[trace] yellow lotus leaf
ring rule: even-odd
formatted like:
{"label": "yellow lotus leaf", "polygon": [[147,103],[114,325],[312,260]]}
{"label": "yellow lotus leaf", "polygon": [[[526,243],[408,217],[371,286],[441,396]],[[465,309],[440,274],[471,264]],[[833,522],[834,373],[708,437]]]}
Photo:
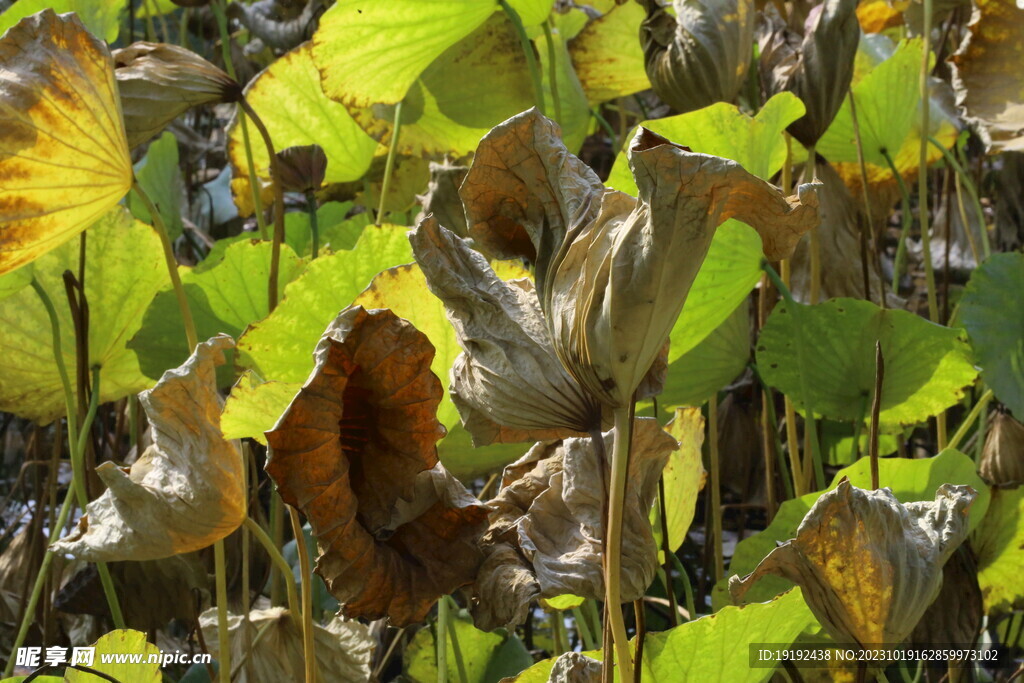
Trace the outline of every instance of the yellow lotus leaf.
{"label": "yellow lotus leaf", "polygon": [[976,0],[967,35],[957,51],[950,60],[953,64],[953,83],[957,98],[957,105],[964,109],[967,120],[976,126],[990,152],[1013,151],[1024,151],[1024,84],[1020,77],[1020,66],[1024,56],[1024,6],[1014,0]]}
{"label": "yellow lotus leaf", "polygon": [[220,427],[221,401],[217,392],[215,368],[225,362],[224,352],[235,345],[228,335],[220,335],[200,344],[182,367],[168,370],[154,388],[138,395],[152,427],[153,443],[127,471],[108,461],[95,470],[109,489],[89,504],[74,533],[52,545],[54,551],[90,561],[154,560],[207,547],[230,534],[241,525],[246,513],[242,455],[238,443],[224,440]]}
{"label": "yellow lotus leaf", "polygon": [[934,501],[901,504],[888,488],[869,490],[856,488],[845,477],[837,487],[821,496],[798,526],[796,538],[777,547],[746,577],[733,576],[728,584],[734,599],[740,599],[762,575],[775,574],[799,584],[810,609],[837,643],[898,644],[908,637],[941,590],[945,563],[966,537],[968,531],[967,512],[978,494],[968,486],[944,484],[939,487]]}
{"label": "yellow lotus leaf", "polygon": [[123,198],[132,184],[132,171],[110,53],[106,44],[89,34],[75,14],[58,15],[49,9],[21,20],[0,39],[0,206],[0,275],[29,262],[82,232]]}

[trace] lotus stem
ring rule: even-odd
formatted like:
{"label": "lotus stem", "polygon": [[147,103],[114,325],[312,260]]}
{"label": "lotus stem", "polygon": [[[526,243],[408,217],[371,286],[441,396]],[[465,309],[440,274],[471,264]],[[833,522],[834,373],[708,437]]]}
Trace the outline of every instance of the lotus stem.
{"label": "lotus stem", "polygon": [[228,624],[228,600],[226,574],[226,562],[224,540],[215,541],[214,548],[216,596],[217,608],[217,626],[219,646],[218,678],[221,683],[231,683],[231,658],[230,635]]}
{"label": "lotus stem", "polygon": [[693,588],[686,570],[678,556],[673,553],[672,558],[675,569],[680,575],[684,590],[684,599],[690,622],[694,620],[697,614],[695,604]]}
{"label": "lotus stem", "polygon": [[721,480],[718,437],[718,410],[717,393],[710,398],[708,405],[708,418],[707,422],[708,434],[710,469],[710,499],[712,526],[714,565],[714,577],[716,582],[721,580],[724,575],[724,563],[722,535],[721,501],[720,492]]}
{"label": "lotus stem", "polygon": [[[820,235],[820,227],[816,225],[810,231],[810,303],[815,304],[820,301],[822,282],[822,251]],[[804,182],[812,182],[816,177],[816,154],[815,147],[812,143],[808,149],[808,159],[804,174]]]}
{"label": "lotus stem", "polygon": [[316,198],[314,192],[311,190],[306,193],[307,211],[309,216],[311,237],[311,251],[313,260],[318,257],[319,245],[319,229],[317,211],[318,207]]}
{"label": "lotus stem", "polygon": [[[862,264],[862,274],[865,300],[871,301],[870,282],[868,264],[869,242],[868,236],[869,231],[873,231],[873,224],[868,188],[868,178],[859,126],[856,111],[855,99],[851,87],[848,91],[852,124],[856,146],[857,156],[862,182],[862,196],[864,204],[866,224],[861,226],[860,233],[860,248]],[[880,307],[885,307],[884,287],[879,293]]]}
{"label": "lotus stem", "polygon": [[665,587],[670,606],[670,620],[673,627],[678,625],[677,601],[671,574],[671,566],[669,556],[672,552],[670,543],[668,526],[664,476],[659,477],[658,498],[660,527],[662,536],[662,545]]}
{"label": "lotus stem", "polygon": [[926,279],[929,319],[935,323],[939,321],[934,271],[931,259],[928,196],[927,159],[930,110],[930,95],[929,84],[931,35],[933,12],[933,0],[923,0],[922,57],[920,80],[921,114],[921,133],[918,176],[918,196],[921,233]]}
{"label": "lotus stem", "polygon": [[266,551],[274,567],[286,577],[284,582],[287,592],[288,610],[294,614],[301,614],[299,594],[296,589],[291,568],[270,537],[255,520],[247,516],[243,523],[246,528]]}
{"label": "lotus stem", "polygon": [[449,614],[449,604],[443,598],[437,603],[438,610],[435,639],[437,667],[437,677],[438,683],[448,683],[447,641]]}
{"label": "lotus stem", "polygon": [[873,398],[872,402],[869,438],[869,452],[872,489],[876,490],[880,487],[879,478],[879,425],[882,389],[884,374],[884,359],[880,341],[876,341],[875,350],[875,363],[876,367]]}
{"label": "lotus stem", "polygon": [[605,133],[607,134],[614,150],[618,151],[619,147],[619,143],[616,133],[609,123],[599,112],[599,108],[595,106],[590,109],[591,114]]}
{"label": "lotus stem", "polygon": [[555,49],[551,25],[550,16],[542,25],[544,33],[548,55],[548,66],[549,86],[554,114],[555,120],[560,125],[562,125],[562,116],[561,105],[557,81],[557,66],[555,56]]}
{"label": "lotus stem", "polygon": [[533,86],[536,106],[542,115],[546,115],[544,103],[544,95],[542,77],[534,50],[518,12],[504,0],[499,0],[499,4],[510,20],[519,38],[527,63]]}
{"label": "lotus stem", "polygon": [[[953,154],[934,137],[929,136],[928,141],[943,154],[945,160],[956,174],[957,183],[956,190],[962,214],[962,220],[975,260],[979,264],[990,255],[990,246],[988,242],[985,216],[976,187],[969,175]],[[980,253],[963,210],[962,188],[966,189],[971,201],[973,209],[977,216],[983,240],[983,253]]]}
{"label": "lotus stem", "polygon": [[65,396],[65,407],[67,415],[69,438],[69,444],[74,444],[77,439],[76,413],[74,395],[63,356],[59,322],[54,305],[45,290],[34,276],[30,284],[43,304],[50,321],[52,340],[52,349]]}
{"label": "lotus stem", "polygon": [[[787,442],[793,486],[794,496],[800,496],[806,493],[806,481],[803,476],[800,456],[799,439],[794,408],[791,399],[784,395],[784,413]],[[783,259],[780,263],[782,281],[789,287],[791,279],[791,263],[789,259]],[[790,138],[787,132],[786,136],[787,144],[787,167],[784,167],[784,177],[789,163],[789,148]],[[790,189],[783,190],[788,194]],[[782,181],[786,182],[785,176]]]}
{"label": "lotus stem", "polygon": [[[447,622],[448,636],[451,640],[454,657],[459,675],[460,683],[469,683],[469,679],[462,654],[454,619],[450,618],[452,613],[449,609],[449,618]],[[450,603],[450,608],[454,608],[457,610],[458,606],[450,596],[443,596],[441,601]]]}
{"label": "lotus stem", "polygon": [[284,201],[277,159],[271,137],[262,120],[248,102],[243,97],[238,103],[245,114],[252,120],[263,140],[269,157],[269,165],[275,205],[274,214],[274,230],[272,242],[271,262],[268,286],[268,305],[271,312],[276,308],[278,297],[278,282],[280,255],[280,247],[285,238],[284,215]]}
{"label": "lotus stem", "polygon": [[974,422],[984,410],[988,403],[993,397],[993,391],[989,388],[977,401],[952,437],[948,441],[947,448],[956,449],[964,439],[969,431]]}
{"label": "lotus stem", "polygon": [[622,531],[628,467],[632,434],[631,405],[615,408],[614,415],[615,436],[612,449],[609,505],[605,576],[607,607],[615,655],[619,662],[620,680],[624,682],[633,680],[633,666],[622,611],[621,588],[621,561]]}
{"label": "lotus stem", "polygon": [[295,541],[300,571],[302,611],[301,616],[306,683],[316,683],[315,634],[312,616],[312,587],[311,583],[312,573],[304,533],[298,511],[288,504],[287,508]]}
{"label": "lotus stem", "polygon": [[133,188],[142,201],[150,215],[157,233],[160,238],[169,275],[174,289],[181,314],[187,342],[190,354],[198,344],[198,336],[188,300],[183,287],[178,270],[178,265],[175,257],[167,228],[159,211],[137,180],[133,178]]}
{"label": "lotus stem", "polygon": [[578,607],[572,609],[574,619],[581,643],[588,650],[593,650],[598,649],[599,645],[596,641],[588,623],[580,608]]}
{"label": "lotus stem", "polygon": [[390,187],[401,128],[401,123],[402,101],[399,101],[395,106],[392,131],[380,194],[375,222],[376,226],[380,226],[385,211],[386,201]]}
{"label": "lotus stem", "polygon": [[[893,266],[893,278],[892,287],[894,292],[899,291],[899,281],[906,255],[906,244],[909,234],[912,221],[909,192],[903,179],[887,150],[882,148],[881,152],[896,180],[901,194],[901,230]],[[930,253],[925,252],[925,261],[930,263]]]}

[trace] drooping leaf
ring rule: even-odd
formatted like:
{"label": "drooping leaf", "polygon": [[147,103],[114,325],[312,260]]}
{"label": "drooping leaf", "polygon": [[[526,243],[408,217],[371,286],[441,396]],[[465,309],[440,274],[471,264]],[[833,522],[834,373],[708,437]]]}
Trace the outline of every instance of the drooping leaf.
{"label": "drooping leaf", "polygon": [[[147,642],[146,634],[135,630],[115,629],[99,638],[94,644],[93,661],[92,668],[118,680],[129,680],[140,683],[158,683],[163,680],[159,661],[149,661],[149,656],[160,656],[161,652],[157,646]],[[68,683],[91,683],[97,679],[96,674],[69,668],[65,671],[64,680]],[[121,661],[115,655],[141,655],[140,662]]]}
{"label": "drooping leaf", "polygon": [[[269,278],[272,246],[270,242],[244,240],[229,245],[223,253],[223,257],[212,267],[202,270],[179,267],[180,276],[198,334],[203,339],[223,332],[237,338],[251,324],[266,317],[269,311],[267,282]],[[189,355],[180,311],[175,292],[169,287],[158,294],[146,311],[142,327],[127,345],[137,354],[140,367],[147,376],[156,379],[168,368],[174,367]],[[302,263],[289,247],[282,245],[278,277],[279,293],[302,271]],[[220,377],[229,384],[233,376],[228,368]]]}
{"label": "drooping leaf", "polygon": [[290,146],[276,153],[280,183],[284,192],[295,192],[304,194],[320,190],[324,182],[328,160],[324,149],[317,143]]}
{"label": "drooping leaf", "polygon": [[[449,154],[459,156],[469,153],[492,127],[534,104],[534,94],[525,58],[512,23],[499,11],[467,36],[444,50],[409,88],[402,101],[401,125],[397,149],[400,153],[413,156]],[[390,143],[396,108],[388,102],[353,110],[353,116],[370,135],[384,143]]]}
{"label": "drooping leaf", "polygon": [[[976,529],[985,517],[989,506],[990,494],[988,488],[976,474],[973,460],[958,451],[947,449],[935,457],[922,459],[888,458],[879,461],[880,483],[890,489],[900,502],[907,503],[932,499],[937,488],[943,484],[968,485],[979,494],[971,508],[968,525],[971,530]],[[730,573],[742,576],[752,572],[760,561],[780,543],[795,536],[800,522],[823,492],[814,492],[783,502],[772,522],[767,529],[741,541],[737,546],[730,564]],[[744,599],[748,602],[764,601],[792,587],[792,582],[775,576],[765,576],[747,592]],[[863,458],[851,466],[840,470],[828,490],[834,489],[845,476],[856,486],[871,486],[869,458]],[[726,587],[727,580],[723,579],[715,588],[713,595],[715,607],[730,603]]]}
{"label": "drooping leaf", "polygon": [[[669,550],[675,552],[682,545],[694,517],[698,494],[705,484],[706,474],[701,461],[701,448],[704,438],[704,421],[699,408],[679,408],[665,429],[679,443],[679,447],[671,453],[662,474],[664,483],[666,519]],[[660,508],[656,505],[650,512],[656,538],[661,539]]]}
{"label": "drooping leaf", "polygon": [[314,59],[324,78],[324,91],[333,99],[362,107],[378,103],[393,104],[403,99],[410,87],[441,54],[478,28],[498,7],[492,0],[400,0],[386,4],[367,4],[358,0],[341,0],[324,13],[313,39]]}
{"label": "drooping leaf", "polygon": [[973,10],[968,30],[959,48],[949,61],[953,64],[953,83],[957,97],[957,105],[965,111],[967,120],[974,125],[985,142],[990,152],[1024,150],[1024,86],[1008,71],[1024,57],[1024,7],[1012,0],[979,0],[973,4]]}
{"label": "drooping leaf", "polygon": [[179,115],[198,105],[238,101],[242,95],[242,87],[222,70],[190,50],[179,46],[161,43],[136,42],[125,48],[114,51],[115,73],[123,111],[129,147],[135,147],[156,136]]}
{"label": "drooping leaf", "polygon": [[260,382],[252,372],[246,372],[236,383],[226,401],[221,418],[221,427],[225,438],[230,439],[253,438],[266,446],[265,432],[271,430],[301,388],[301,384],[285,382]]}
{"label": "drooping leaf", "polygon": [[[144,158],[135,167],[135,178],[157,208],[160,216],[163,220],[172,243],[182,233],[183,228],[181,200],[185,193],[184,183],[179,166],[178,142],[171,132],[164,132],[161,137],[151,143]],[[128,196],[128,206],[133,215],[143,222],[153,224],[152,218],[149,211],[136,192],[132,189]]]}
{"label": "drooping leaf", "polygon": [[0,148],[0,202],[5,208],[0,220],[0,275],[31,261],[81,233],[119,202],[131,186],[132,172],[111,57],[106,45],[89,34],[78,17],[72,14],[58,15],[48,9],[23,19],[0,38]]}
{"label": "drooping leaf", "polygon": [[164,374],[154,389],[142,392],[139,397],[150,421],[153,443],[127,472],[108,460],[95,469],[109,489],[89,504],[74,533],[52,545],[52,549],[87,561],[152,560],[205,548],[239,528],[246,514],[242,452],[237,443],[225,440],[220,429],[221,401],[216,390],[215,367],[224,361],[224,352],[233,346],[232,339],[222,334],[198,345],[185,364]]}
{"label": "drooping leaf", "polygon": [[[868,414],[864,405],[870,406],[875,380],[875,342],[880,341],[884,362],[880,422],[886,429],[917,423],[956,403],[976,376],[962,332],[934,324],[906,311],[880,308],[869,302],[851,299],[836,299],[812,306],[798,305],[799,331],[787,304],[776,307],[762,331],[757,347],[757,365],[764,380],[790,397],[799,408],[804,407],[805,389],[814,410],[831,419],[858,421]],[[805,352],[798,358],[796,334],[802,335]]]}
{"label": "drooping leaf", "polygon": [[[531,664],[533,660],[523,643],[514,635],[482,631],[474,627],[471,620],[464,611],[450,615],[458,643],[466,676],[465,683],[495,683],[506,676],[512,676]],[[426,628],[418,631],[406,648],[403,656],[405,677],[414,683],[435,683],[438,679],[437,646],[433,629]],[[447,638],[447,681],[461,680],[454,649],[455,644],[452,639]]]}
{"label": "drooping leaf", "polygon": [[978,580],[981,587],[986,613],[1001,612],[1019,609],[1024,605],[1024,593],[1020,581],[1020,568],[1024,559],[1024,486],[1010,489],[994,488],[991,493],[991,505],[970,539],[978,557]]}
{"label": "drooping leaf", "polygon": [[960,319],[970,335],[971,343],[982,369],[982,377],[1000,399],[1019,419],[1024,417],[1024,303],[1019,293],[1024,290],[1024,254],[1017,253],[994,254],[972,274],[961,303]]}
{"label": "drooping leaf", "polygon": [[465,212],[459,193],[459,189],[469,171],[470,167],[446,162],[440,163],[430,162],[430,179],[425,193],[417,196],[417,200],[423,210],[416,217],[414,224],[418,223],[431,214],[438,223],[463,238],[467,237],[468,229]]}
{"label": "drooping leaf", "polygon": [[987,481],[996,486],[1014,486],[1024,484],[1024,425],[1009,415],[1002,413],[998,413],[992,416],[979,465],[979,474]]}
{"label": "drooping leaf", "polygon": [[752,57],[755,7],[747,0],[673,0],[674,17],[655,0],[643,0],[647,13],[640,32],[647,74],[656,93],[676,111],[685,113],[720,101],[732,102],[742,86]]}
{"label": "drooping leaf", "polygon": [[120,16],[124,9],[124,5],[116,0],[20,0],[8,7],[0,16],[0,36],[22,19],[48,9],[60,14],[72,12],[76,14],[87,30],[95,36],[109,43],[117,41],[120,24]]}
{"label": "drooping leaf", "polygon": [[[306,43],[277,59],[246,86],[245,97],[264,123],[277,150],[314,143],[322,147],[328,159],[325,178],[328,183],[350,182],[360,178],[367,172],[378,144],[363,132],[343,105],[327,97],[321,84],[320,74],[313,59],[311,43]],[[228,151],[236,179],[245,178],[246,189],[237,194],[248,194],[248,165],[241,127],[236,119],[228,129]],[[264,180],[269,179],[269,161],[266,149],[251,123],[249,129],[253,162],[257,175]]]}
{"label": "drooping leaf", "polygon": [[643,51],[637,39],[640,25],[645,16],[643,8],[637,3],[630,2],[613,8],[601,17],[587,25],[569,44],[573,65],[589,101],[595,104],[630,95],[650,88],[650,82],[645,71]]}
{"label": "drooping leaf", "polygon": [[[152,385],[141,369],[135,354],[125,344],[141,327],[144,313],[156,294],[170,284],[160,240],[151,227],[133,220],[125,210],[118,207],[108,213],[92,226],[86,245],[85,293],[89,306],[89,367],[100,366],[100,400],[104,403],[117,400]],[[0,409],[44,424],[65,413],[65,403],[62,385],[51,347],[51,325],[46,310],[31,287],[24,288],[0,301],[0,352],[5,360],[0,379]],[[74,326],[70,308],[66,301],[63,277],[64,270],[79,271],[79,242],[71,241],[53,250],[22,270],[30,269],[55,305],[61,333],[61,344],[66,368],[77,368]]]}
{"label": "drooping leaf", "polygon": [[[245,619],[242,615],[228,613],[228,630],[232,664],[246,662],[231,679],[237,683],[259,683],[265,681],[283,681],[302,680],[305,671],[302,627],[300,618],[281,607],[272,607],[265,609],[253,609]],[[376,641],[371,635],[368,627],[358,622],[336,617],[324,626],[314,622],[315,671],[319,680],[343,683],[361,683],[369,679]],[[199,616],[199,622],[207,647],[215,659],[220,659],[220,646],[216,609],[211,609]]]}
{"label": "drooping leaf", "polygon": [[869,490],[857,488],[843,478],[835,488],[821,495],[798,527],[796,537],[770,552],[752,573],[742,579],[736,575],[729,580],[730,591],[737,600],[763,575],[775,574],[800,584],[807,603],[824,628],[838,643],[899,644],[914,630],[923,614],[939,593],[945,562],[968,535],[967,514],[978,493],[968,486],[944,484],[937,489],[934,502],[900,503],[889,489]]}
{"label": "drooping leaf", "polygon": [[435,415],[443,390],[429,367],[435,352],[424,335],[386,309],[369,311],[354,305],[334,319],[315,349],[315,370],[273,430],[266,434],[273,453],[266,467],[285,501],[306,513],[321,551],[316,567],[348,617],[389,618],[395,626],[421,621],[437,598],[472,580],[483,557],[475,544],[485,525],[486,511],[438,462],[435,443],[445,432]]}
{"label": "drooping leaf", "polygon": [[910,637],[910,641],[916,646],[937,646],[942,643],[975,643],[981,631],[984,607],[978,574],[977,561],[969,543],[963,543],[953,554],[943,567],[942,585],[939,594],[923,615]]}
{"label": "drooping leaf", "polygon": [[238,348],[264,379],[288,382],[304,382],[313,366],[311,353],[327,324],[359,294],[382,269],[413,261],[404,228],[391,225],[365,228],[354,249],[320,257],[310,263],[301,276],[285,287],[284,297],[274,312],[248,329],[239,340]]}

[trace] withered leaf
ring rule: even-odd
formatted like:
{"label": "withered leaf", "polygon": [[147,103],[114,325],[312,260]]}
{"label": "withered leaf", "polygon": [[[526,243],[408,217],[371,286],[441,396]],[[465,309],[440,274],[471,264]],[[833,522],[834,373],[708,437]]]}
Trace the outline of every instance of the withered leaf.
{"label": "withered leaf", "polygon": [[628,402],[666,343],[719,224],[730,218],[742,220],[760,232],[766,256],[772,260],[788,257],[803,233],[818,223],[816,186],[801,186],[799,196],[784,197],[780,190],[745,171],[738,163],[718,157],[693,153],[641,127],[631,144],[628,157],[640,194],[636,200],[620,192],[605,191],[595,220],[568,237],[555,263],[545,306],[556,353],[580,384],[612,408]]}
{"label": "withered leaf", "polygon": [[565,652],[557,658],[552,669],[547,683],[599,683],[602,679],[603,666],[602,662],[577,652]]}
{"label": "withered leaf", "polygon": [[324,181],[328,160],[323,148],[316,144],[289,147],[276,154],[280,182],[284,191],[289,192],[313,192],[319,189]]}
{"label": "withered leaf", "polygon": [[928,608],[913,631],[910,639],[915,645],[923,647],[938,646],[943,643],[957,643],[974,644],[981,632],[984,604],[978,577],[978,562],[969,544],[964,542],[952,555],[943,568],[942,586],[936,599]]}
{"label": "withered leaf", "polygon": [[74,533],[52,545],[53,550],[90,561],[154,560],[207,547],[239,528],[246,514],[242,455],[238,443],[223,439],[219,424],[222,402],[217,392],[215,368],[225,362],[224,352],[234,347],[234,341],[224,334],[199,344],[183,366],[167,371],[153,389],[138,394],[150,422],[153,443],[127,471],[108,461],[97,467],[96,472],[109,489],[89,504]]}
{"label": "withered leaf", "polygon": [[178,46],[161,43],[137,42],[125,48],[114,51],[115,70],[129,146],[134,147],[152,139],[177,117],[192,107],[203,104],[238,101],[242,95],[242,88],[237,82],[220,69],[190,50]]}
{"label": "withered leaf", "polygon": [[480,568],[475,585],[475,597],[472,607],[473,620],[477,628],[488,632],[503,627],[513,628],[526,621],[531,603],[540,596],[540,587],[531,565],[518,548],[509,543],[499,543],[487,548],[487,556]]}
{"label": "withered leaf", "polygon": [[[512,602],[571,594],[599,600],[605,598],[601,557],[603,531],[602,514],[608,470],[591,438],[570,438],[557,442],[540,442],[519,461],[506,469],[506,484],[489,505],[493,508],[486,543],[495,543],[486,573],[480,572],[474,591],[474,617],[482,628],[525,617],[525,605]],[[625,506],[622,554],[622,600],[629,601],[643,596],[657,569],[657,551],[648,517],[662,469],[678,443],[650,417],[635,420]],[[517,588],[500,594],[490,582],[504,579]],[[534,589],[522,572],[523,566],[531,566],[539,592]],[[605,452],[611,448],[615,430],[603,434]],[[501,547],[504,543],[518,550],[521,556]]]}
{"label": "withered leaf", "polygon": [[132,171],[109,50],[105,43],[91,36],[74,13],[59,15],[48,9],[25,18],[5,33],[0,41],[0,203],[0,275],[31,261],[79,234],[119,202],[131,187]]}
{"label": "withered leaf", "polygon": [[751,60],[755,15],[754,3],[750,0],[674,0],[675,18],[656,0],[641,0],[649,15],[642,23],[640,32],[648,78],[659,97],[680,113],[699,109],[719,101],[732,102],[743,84]]}
{"label": "withered leaf", "polygon": [[431,291],[443,301],[463,352],[456,360],[452,370],[451,395],[476,445],[557,438],[587,431],[599,425],[600,413],[594,400],[587,395],[563,367],[553,349],[538,297],[530,280],[523,279],[506,282],[497,277],[485,258],[460,238],[428,217],[409,235],[414,251]]}
{"label": "withered leaf", "polygon": [[430,176],[425,194],[416,196],[422,210],[414,222],[418,223],[431,214],[437,222],[461,237],[468,237],[468,229],[465,211],[459,193],[460,187],[469,171],[469,167],[445,162],[441,163],[429,162]]}
{"label": "withered leaf", "polygon": [[987,481],[998,486],[1014,486],[1024,484],[1024,425],[1008,414],[1001,412],[993,415],[984,445],[978,473]]}
{"label": "withered leaf", "polygon": [[316,567],[347,616],[374,619],[388,616],[396,626],[421,621],[437,598],[472,580],[483,557],[475,542],[485,528],[486,510],[437,460],[436,443],[445,433],[435,415],[442,393],[440,382],[429,369],[435,350],[423,334],[388,310],[353,307],[342,312],[329,326],[314,352],[315,366],[311,376],[267,438],[273,452],[265,468],[277,484],[284,501],[306,513],[321,552]]}
{"label": "withered leaf", "polygon": [[944,484],[939,487],[934,501],[901,504],[888,488],[873,491],[857,488],[844,478],[835,489],[820,496],[798,527],[797,536],[769,553],[752,573],[742,578],[733,575],[728,584],[734,599],[741,599],[746,590],[764,574],[777,574],[800,585],[808,605],[824,628],[838,642],[869,644],[898,644],[908,637],[941,590],[944,563],[967,536],[967,513],[977,494],[969,486]]}

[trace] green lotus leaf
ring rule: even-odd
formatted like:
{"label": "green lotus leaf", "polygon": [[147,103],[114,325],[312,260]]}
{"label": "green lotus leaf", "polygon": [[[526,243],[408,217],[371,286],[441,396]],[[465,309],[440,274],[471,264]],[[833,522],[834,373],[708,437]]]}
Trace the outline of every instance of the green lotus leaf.
{"label": "green lotus leaf", "polygon": [[8,272],[0,276],[0,300],[16,293],[32,282],[32,266],[25,266]]}
{"label": "green lotus leaf", "polygon": [[[963,388],[973,382],[978,373],[969,360],[969,349],[962,331],[939,326],[906,311],[880,308],[870,302],[842,298],[811,306],[798,304],[799,330],[788,305],[777,306],[762,330],[757,346],[757,364],[764,381],[789,396],[799,409],[803,409],[805,397],[816,412],[832,419],[854,421],[862,420],[872,399],[875,379],[875,343],[880,340],[884,366],[881,402],[880,424],[888,431],[919,422],[955,404],[963,396]],[[804,346],[802,357],[798,355],[797,334],[801,334]]]}
{"label": "green lotus leaf", "polygon": [[[116,207],[90,227],[86,247],[85,292],[89,307],[89,366],[99,366],[101,381],[100,402],[114,401],[149,387],[153,383],[141,370],[135,353],[126,347],[127,342],[143,325],[143,315],[157,293],[170,285],[160,240],[151,227],[135,220],[122,208]],[[32,287],[25,287],[0,301],[0,351],[4,358],[4,368],[0,376],[0,409],[45,424],[65,413],[65,397],[51,346],[51,325],[46,311]],[[40,257],[29,267],[54,304],[60,326],[62,350],[66,366],[72,371],[77,366],[74,327],[62,277],[65,270],[79,273],[79,240],[71,240]]]}
{"label": "green lotus leaf", "polygon": [[[354,207],[354,202],[332,202],[323,203],[317,210],[317,215],[320,249],[328,248],[333,251],[352,250],[366,226],[373,222],[370,212],[363,212],[346,219],[348,212]],[[305,257],[311,255],[312,239],[309,214],[305,211],[294,211],[286,214],[285,219],[286,243],[299,255]]]}
{"label": "green lotus leaf", "polygon": [[302,275],[285,287],[283,298],[273,313],[253,325],[239,340],[238,349],[244,355],[242,363],[256,370],[263,379],[287,382],[305,382],[314,364],[313,351],[325,329],[341,310],[347,307],[382,269],[413,261],[404,226],[384,225],[378,228],[367,227],[353,250],[320,256],[308,265]]}
{"label": "green lotus leaf", "polygon": [[[699,408],[679,408],[665,429],[681,446],[670,453],[668,461],[663,471],[665,516],[668,533],[670,551],[675,552],[682,546],[695,514],[698,495],[705,484],[706,477],[701,454],[705,431],[705,421]],[[657,546],[662,549],[661,505],[654,505],[650,515]],[[664,553],[659,549],[659,562],[664,563]]]}
{"label": "green lotus leaf", "polygon": [[[328,159],[325,181],[329,183],[349,182],[361,178],[369,168],[378,144],[364,132],[352,118],[346,107],[325,95],[317,65],[313,60],[310,44],[306,43],[276,60],[249,83],[245,90],[246,99],[263,121],[278,152],[291,146],[315,144],[322,147]],[[248,178],[248,165],[241,127],[236,119],[229,128],[228,152],[236,178]],[[269,179],[269,162],[266,149],[253,125],[249,130],[254,166],[258,175],[265,180]]]}
{"label": "green lotus leaf", "polygon": [[[534,92],[523,52],[518,47],[518,38],[512,25],[503,13],[498,13],[460,41],[445,50],[426,67],[419,79],[411,84],[402,101],[398,152],[405,155],[444,154],[464,155],[474,150],[482,137],[494,126],[534,105]],[[367,133],[384,143],[389,143],[394,124],[395,106],[386,101],[362,108],[352,108],[353,115]]]}
{"label": "green lotus leaf", "polygon": [[51,9],[58,14],[69,12],[76,13],[90,33],[110,43],[117,41],[120,25],[120,16],[124,9],[124,3],[113,0],[19,0],[0,15],[0,36],[20,20],[45,9]]}
{"label": "green lotus leaf", "polygon": [[1020,419],[1024,419],[1024,298],[1024,253],[1003,253],[993,255],[972,274],[960,305],[960,319],[967,330],[978,361],[982,369],[982,377],[999,399]]}
{"label": "green lotus leaf", "polygon": [[569,43],[569,49],[576,72],[590,102],[596,104],[633,94],[650,88],[650,83],[645,70],[643,52],[637,37],[640,25],[646,14],[638,3],[631,2],[618,6],[588,25]]}
{"label": "green lotus leaf", "polygon": [[[181,199],[185,192],[184,184],[179,166],[178,142],[175,136],[169,132],[164,132],[160,137],[149,145],[146,156],[134,166],[136,180],[156,206],[172,241],[182,234],[183,228],[181,213]],[[133,215],[143,222],[152,223],[150,213],[134,189],[128,194],[128,206]]]}
{"label": "green lotus leaf", "polygon": [[536,26],[544,22],[548,17],[552,9],[553,0],[509,0],[508,4],[515,10],[526,27]]}
{"label": "green lotus leaf", "polygon": [[253,438],[265,446],[267,442],[264,433],[271,430],[301,388],[301,384],[284,382],[262,382],[251,372],[245,372],[232,389],[225,403],[221,418],[221,428],[225,439]]}
{"label": "green lotus leaf", "polygon": [[[220,333],[225,333],[237,338],[250,324],[263,318],[270,312],[268,284],[272,247],[271,243],[254,240],[242,240],[229,245],[223,253],[223,257],[211,268],[200,270],[179,266],[179,272],[199,338],[206,339]],[[185,337],[183,324],[175,292],[169,287],[156,296],[146,312],[142,328],[127,345],[137,354],[141,369],[149,378],[158,379],[167,369],[179,366],[190,354]],[[302,262],[287,245],[282,245],[278,284],[279,292],[302,271]],[[230,362],[218,374],[221,385],[230,384],[232,373]]]}
{"label": "green lotus leaf", "polygon": [[1024,607],[1024,591],[1020,579],[1021,568],[1024,564],[1024,486],[1012,489],[994,488],[991,493],[991,503],[985,516],[971,538],[971,542],[978,559],[978,579],[982,592],[986,613],[1003,612]]}
{"label": "green lotus leaf", "polygon": [[322,17],[312,42],[314,58],[323,76],[324,91],[333,99],[361,108],[377,103],[394,104],[403,99],[412,85],[441,54],[477,29],[498,7],[494,0],[396,0],[385,3],[367,3],[362,0],[338,0]]}
{"label": "green lotus leaf", "polygon": [[[901,503],[933,500],[938,487],[943,484],[967,484],[979,493],[970,511],[969,527],[974,530],[983,522],[990,503],[990,490],[976,473],[974,461],[955,449],[946,449],[935,457],[922,459],[891,458],[879,460],[879,480],[881,485],[889,488]],[[730,574],[744,576],[753,571],[763,558],[781,542],[795,537],[798,526],[823,491],[809,493],[783,502],[769,526],[763,531],[741,541],[736,547],[729,569]],[[749,590],[745,597],[746,602],[764,601],[792,587],[793,583],[776,576],[765,576]],[[844,476],[855,486],[870,488],[870,460],[865,456],[852,465],[837,472],[828,490],[833,490]],[[730,604],[727,576],[715,586],[712,596],[715,607]]]}

